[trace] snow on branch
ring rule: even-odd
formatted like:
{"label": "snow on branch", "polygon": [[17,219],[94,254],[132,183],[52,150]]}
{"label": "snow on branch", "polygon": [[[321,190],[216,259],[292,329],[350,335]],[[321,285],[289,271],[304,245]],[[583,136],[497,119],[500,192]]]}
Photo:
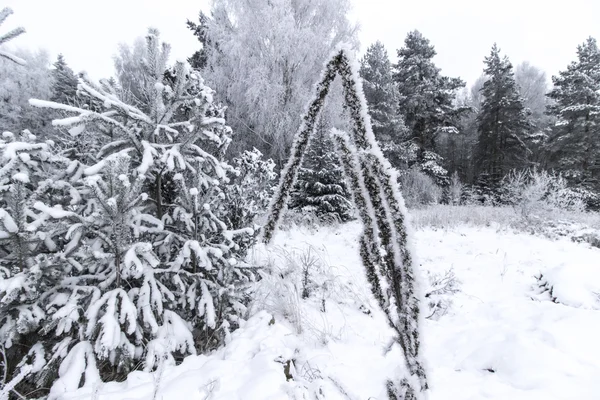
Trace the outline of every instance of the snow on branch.
{"label": "snow on branch", "polygon": [[[0,46],[19,36],[25,32],[25,28],[19,27],[12,30],[5,34],[0,34]],[[7,51],[0,49],[0,57],[8,59],[20,65],[26,65],[26,61]],[[13,13],[12,9],[6,7],[0,11],[0,25]]]}

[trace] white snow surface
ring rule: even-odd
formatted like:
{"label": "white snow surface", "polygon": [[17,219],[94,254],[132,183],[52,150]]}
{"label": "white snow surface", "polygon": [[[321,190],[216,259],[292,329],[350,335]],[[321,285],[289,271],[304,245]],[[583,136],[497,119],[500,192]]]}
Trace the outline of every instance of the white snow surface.
{"label": "white snow surface", "polygon": [[[435,320],[424,320],[422,346],[430,385],[429,400],[551,400],[596,400],[600,398],[600,313],[593,300],[600,281],[600,249],[562,239],[556,240],[490,228],[459,227],[452,230],[425,229],[414,232],[415,249],[423,277],[453,269],[459,291],[451,296],[452,303],[447,313]],[[358,254],[357,243],[360,227],[357,222],[339,226],[314,229],[298,228],[278,233],[269,249],[260,246],[254,250],[254,259],[267,261],[276,268],[310,249],[322,263],[312,277],[325,291],[315,290],[309,299],[302,300],[293,283],[294,275],[283,278],[284,288],[272,287],[272,297],[254,304],[255,314],[233,333],[227,345],[209,355],[190,356],[179,366],[166,366],[153,373],[135,372],[124,382],[89,386],[64,395],[62,399],[89,399],[94,391],[97,400],[137,399],[244,400],[295,399],[385,399],[384,382],[403,365],[398,348],[384,354],[392,334],[369,291]],[[541,290],[537,278],[542,273],[553,292]],[[294,359],[290,372],[294,379],[286,380],[283,364]],[[269,295],[269,279],[265,279],[260,293]],[[281,316],[280,309],[293,311]],[[425,302],[423,314],[429,315]],[[326,312],[320,311],[324,300]]]}

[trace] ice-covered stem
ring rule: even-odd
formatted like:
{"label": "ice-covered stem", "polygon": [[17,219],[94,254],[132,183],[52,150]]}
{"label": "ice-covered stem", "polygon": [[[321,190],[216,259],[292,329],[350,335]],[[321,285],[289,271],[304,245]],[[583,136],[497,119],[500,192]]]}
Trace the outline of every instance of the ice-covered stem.
{"label": "ice-covered stem", "polygon": [[[360,241],[361,257],[372,292],[388,319],[389,324],[397,333],[396,340],[404,352],[407,366],[412,375],[419,378],[421,388],[427,388],[424,371],[418,359],[418,307],[412,307],[415,303],[412,272],[405,269],[411,266],[411,260],[406,241],[406,228],[402,229],[401,242],[405,243],[403,249],[398,249],[398,228],[390,219],[390,210],[396,210],[401,217],[399,223],[403,223],[404,219],[396,201],[390,199],[390,195],[394,198],[393,189],[386,174],[374,166],[380,164],[371,153],[359,153],[353,147],[347,134],[343,132],[332,130],[337,150],[348,182],[364,228]],[[408,394],[416,392],[408,380],[402,379],[399,387],[404,387],[405,399],[415,398]]]}
{"label": "ice-covered stem", "polygon": [[[413,270],[413,262],[409,249],[405,216],[406,212],[398,190],[395,178],[384,165],[381,159],[371,153],[364,153],[363,166],[368,172],[366,180],[374,188],[368,192],[382,200],[376,203],[376,213],[377,223],[381,233],[382,246],[385,250],[384,257],[386,271],[384,275],[388,278],[391,291],[390,295],[396,308],[396,315],[390,315],[390,319],[396,319],[394,327],[398,335],[396,339],[404,353],[408,370],[413,376],[418,378],[421,390],[426,390],[428,386],[425,373],[419,357],[419,332],[420,312],[418,295],[415,291],[415,278]],[[410,399],[409,394],[412,390],[407,381],[402,380],[401,387],[406,386],[406,396],[401,398]]]}
{"label": "ice-covered stem", "polygon": [[295,140],[289,160],[270,208],[262,240],[268,243],[272,238],[284,210],[311,137],[330,85],[337,75],[341,75],[346,106],[352,118],[352,135],[334,134],[338,154],[351,188],[354,201],[358,208],[364,227],[360,245],[361,255],[373,293],[391,325],[397,332],[396,340],[404,352],[406,365],[410,376],[403,376],[396,380],[388,382],[388,392],[390,399],[415,400],[423,399],[428,385],[419,354],[419,299],[416,291],[413,261],[409,249],[404,203],[399,191],[397,181],[388,162],[384,157],[374,137],[358,71],[347,51],[343,49],[334,55],[327,65],[321,81],[317,87],[317,94],[310,106]]}
{"label": "ice-covered stem", "polygon": [[392,173],[390,164],[384,157],[373,135],[360,79],[350,57],[342,50],[339,58],[338,71],[342,79],[345,101],[350,113],[353,125],[352,138],[360,152],[361,167],[364,171],[367,190],[375,208],[374,213],[384,249],[386,271],[383,275],[388,277],[393,299],[397,310],[397,317],[389,314],[389,318],[397,321],[394,327],[398,334],[397,340],[404,352],[408,370],[412,376],[418,378],[419,391],[408,380],[402,379],[400,385],[406,399],[414,398],[428,387],[425,373],[419,358],[419,299],[414,287],[415,281],[412,258],[409,251],[404,203],[399,191],[397,181]]}
{"label": "ice-covered stem", "polygon": [[13,379],[8,382],[7,381],[0,391],[0,400],[8,400],[10,393],[17,385],[31,374],[33,367],[28,364],[20,369],[19,373],[14,376]]}
{"label": "ice-covered stem", "polygon": [[320,81],[316,87],[316,96],[310,103],[300,128],[295,137],[288,162],[281,174],[280,182],[269,207],[268,218],[262,233],[262,241],[269,243],[273,236],[282,217],[290,196],[292,190],[296,182],[298,173],[303,161],[304,154],[308,148],[311,139],[314,133],[317,121],[322,109],[331,84],[337,75],[337,67],[341,53],[339,53],[326,64],[324,72]]}
{"label": "ice-covered stem", "polygon": [[337,154],[343,170],[344,176],[349,185],[349,190],[352,198],[359,212],[359,216],[363,225],[363,230],[360,240],[360,254],[372,292],[379,305],[383,310],[387,309],[388,305],[385,294],[381,286],[382,284],[380,274],[383,268],[381,264],[382,258],[379,242],[379,236],[376,222],[369,210],[373,208],[371,199],[365,195],[364,179],[356,158],[356,152],[346,133],[333,129],[331,131]]}

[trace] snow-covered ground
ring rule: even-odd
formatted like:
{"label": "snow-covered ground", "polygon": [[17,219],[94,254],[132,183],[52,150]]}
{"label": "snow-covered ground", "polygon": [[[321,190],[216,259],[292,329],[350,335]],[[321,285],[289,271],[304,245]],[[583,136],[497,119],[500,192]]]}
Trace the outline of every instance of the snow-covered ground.
{"label": "snow-covered ground", "polygon": [[[600,400],[600,249],[565,239],[555,240],[491,228],[458,227],[450,230],[421,229],[414,234],[414,243],[424,280],[454,276],[450,293],[431,295],[428,299],[443,306],[435,316],[424,323],[422,340],[430,383],[429,400],[535,399]],[[356,244],[360,228],[358,222],[313,230],[303,228],[279,233],[270,249],[258,248],[253,256],[277,272],[262,281],[252,317],[233,335],[228,345],[208,356],[189,357],[178,367],[167,367],[153,374],[138,372],[131,374],[126,382],[102,384],[93,395],[85,388],[64,398],[110,400],[124,399],[249,400],[288,399],[384,399],[383,382],[402,365],[397,348],[385,353],[392,335],[370,295],[358,256]],[[308,300],[300,299],[305,285],[310,293]],[[308,266],[309,274],[305,277],[300,271]],[[433,313],[427,306],[423,313]]]}

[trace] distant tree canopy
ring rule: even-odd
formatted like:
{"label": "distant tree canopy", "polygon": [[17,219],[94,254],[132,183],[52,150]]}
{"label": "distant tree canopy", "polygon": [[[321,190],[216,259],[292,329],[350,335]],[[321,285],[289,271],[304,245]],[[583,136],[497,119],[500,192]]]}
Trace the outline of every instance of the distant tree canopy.
{"label": "distant tree canopy", "polygon": [[339,43],[350,43],[357,46],[356,29],[348,20],[350,0],[311,0],[266,2],[261,0],[218,0],[213,2],[210,19],[201,13],[199,23],[188,23],[204,47],[194,57],[208,83],[218,91],[220,100],[228,106],[229,121],[236,134],[232,146],[232,150],[256,147],[267,157],[273,158],[280,167],[284,164],[291,146],[293,136],[301,122],[300,118],[311,89],[317,80],[325,60]]}

